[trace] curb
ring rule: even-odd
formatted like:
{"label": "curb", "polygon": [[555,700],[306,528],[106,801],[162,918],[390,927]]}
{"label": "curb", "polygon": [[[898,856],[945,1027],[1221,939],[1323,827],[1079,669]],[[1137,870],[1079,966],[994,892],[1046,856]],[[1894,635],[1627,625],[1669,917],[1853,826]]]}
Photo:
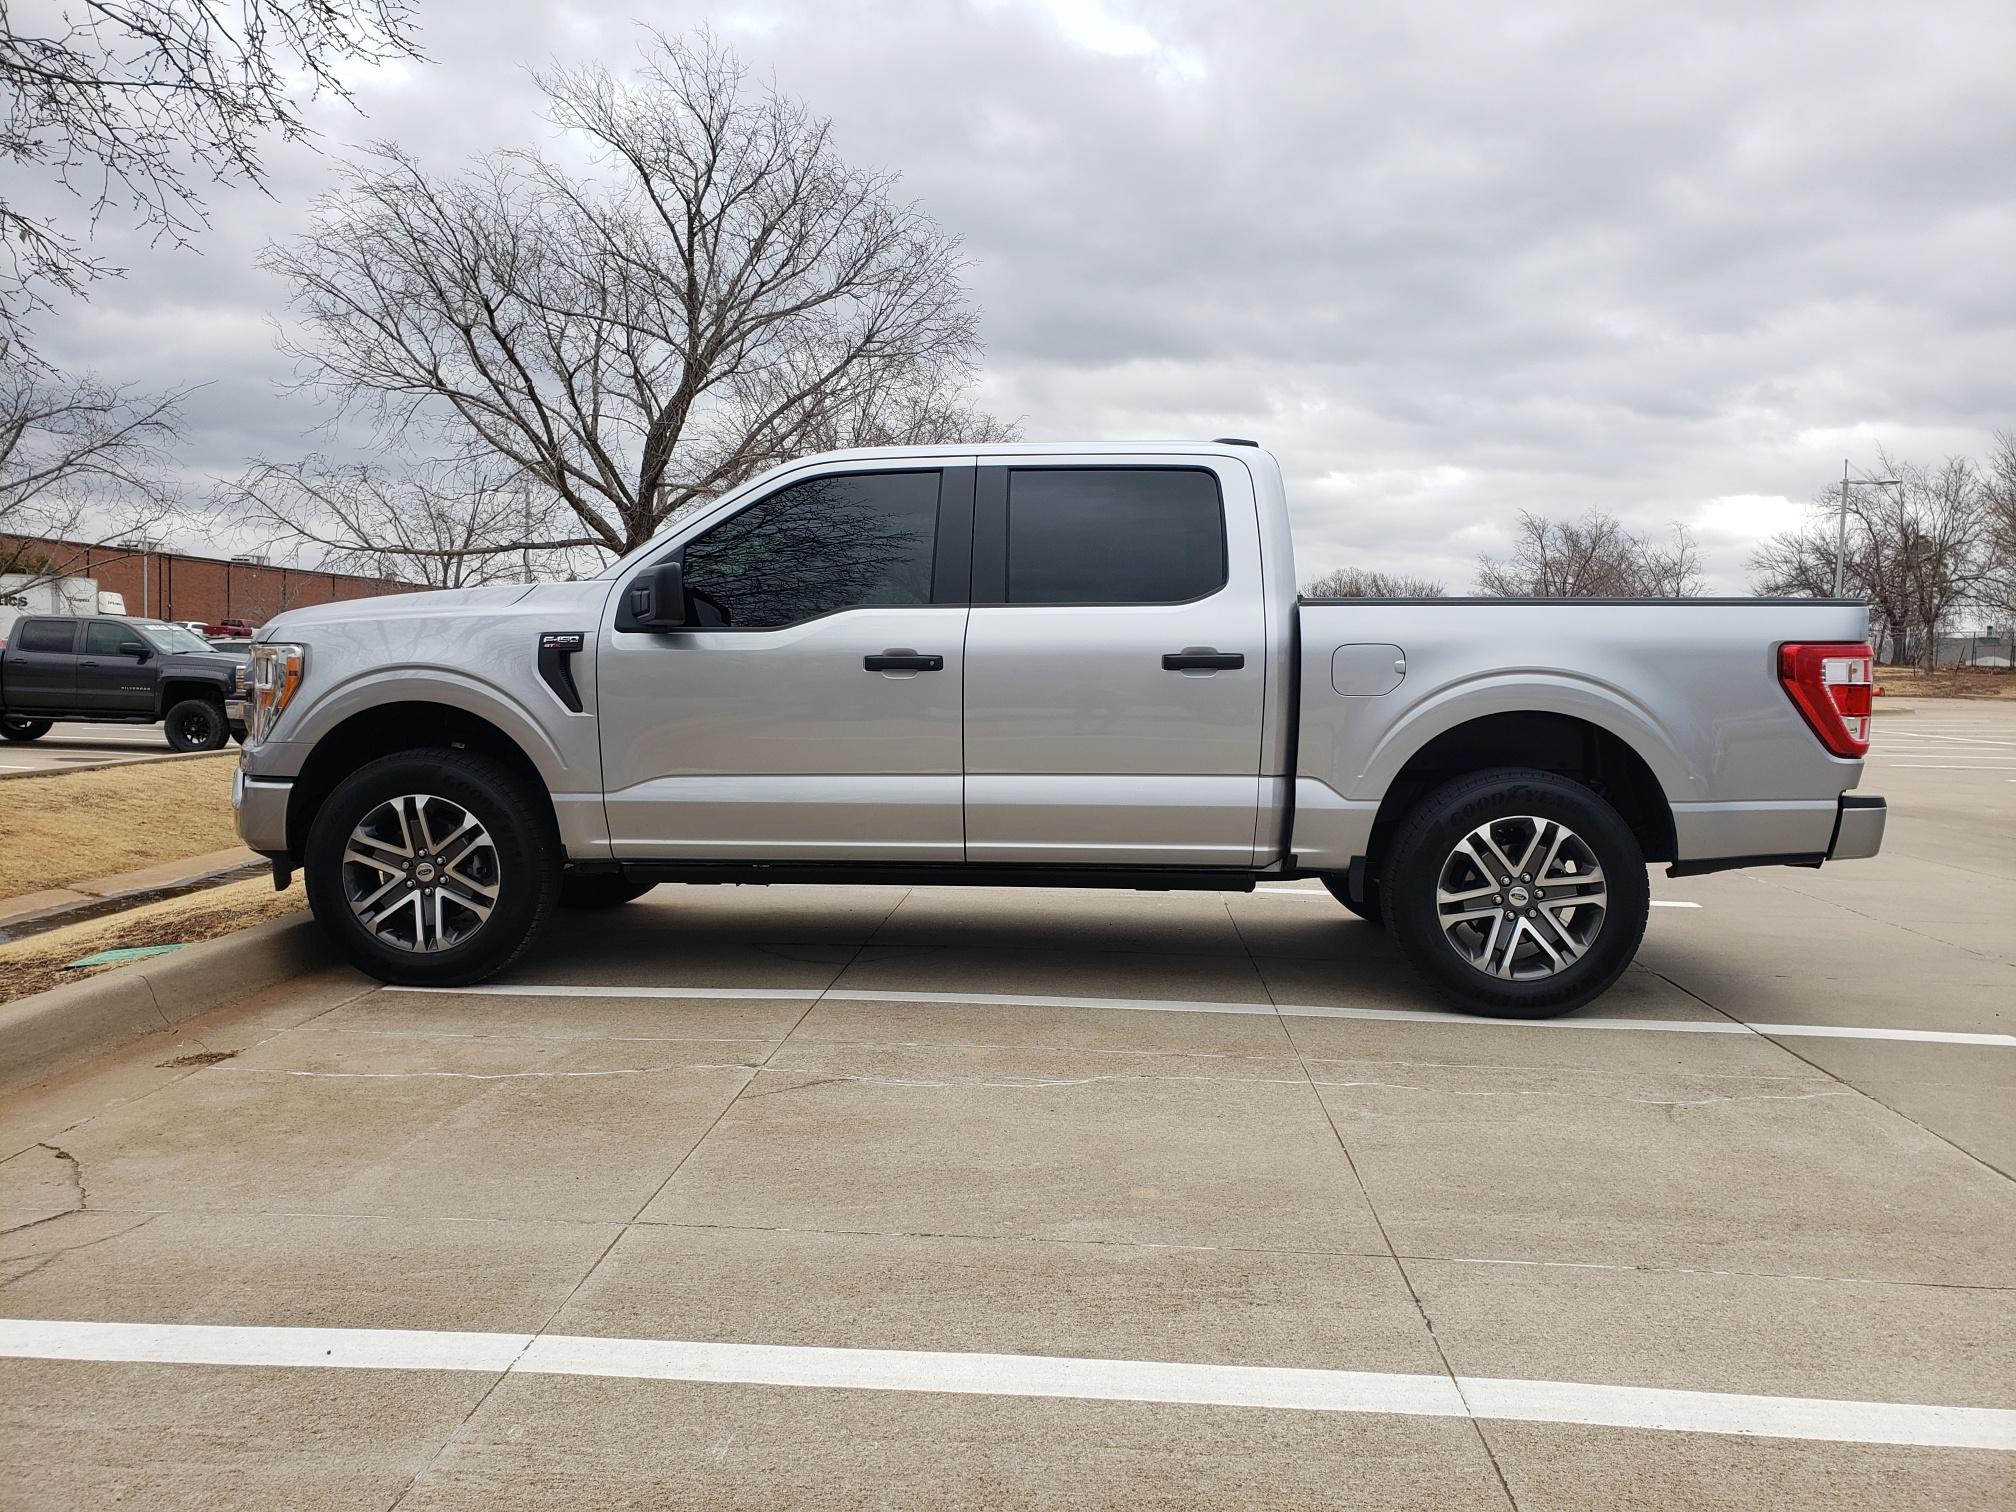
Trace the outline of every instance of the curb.
{"label": "curb", "polygon": [[184,1023],[336,960],[335,952],[313,920],[304,914],[276,919],[163,956],[0,1005],[0,1091],[20,1090],[75,1062]]}
{"label": "curb", "polygon": [[228,747],[215,751],[207,751],[128,756],[93,762],[25,771],[0,772],[0,781],[27,781],[79,772],[100,771],[122,766],[192,761],[237,755]]}
{"label": "curb", "polygon": [[0,929],[49,922],[60,922],[63,914],[195,885],[267,863],[265,858],[240,846],[216,852],[0,900]]}

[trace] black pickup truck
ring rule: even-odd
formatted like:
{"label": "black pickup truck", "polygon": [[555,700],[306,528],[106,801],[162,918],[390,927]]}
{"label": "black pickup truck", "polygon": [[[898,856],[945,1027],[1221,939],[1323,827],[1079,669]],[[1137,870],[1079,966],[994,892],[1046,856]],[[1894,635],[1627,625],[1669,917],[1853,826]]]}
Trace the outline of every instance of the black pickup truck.
{"label": "black pickup truck", "polygon": [[185,627],[156,620],[100,616],[24,616],[9,627],[0,646],[0,739],[21,743],[42,738],[56,720],[136,724],[163,723],[168,743],[177,751],[217,750],[234,736],[242,740],[249,654],[217,651]]}

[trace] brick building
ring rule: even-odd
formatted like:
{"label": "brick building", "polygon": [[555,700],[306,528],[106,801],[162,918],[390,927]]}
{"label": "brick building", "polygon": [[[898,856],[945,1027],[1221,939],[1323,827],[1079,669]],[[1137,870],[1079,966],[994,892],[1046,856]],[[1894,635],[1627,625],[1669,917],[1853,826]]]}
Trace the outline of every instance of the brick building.
{"label": "brick building", "polygon": [[163,551],[143,551],[131,545],[95,545],[66,541],[25,541],[0,539],[0,561],[23,564],[15,570],[32,570],[53,576],[95,578],[100,590],[122,594],[129,614],[172,620],[216,622],[235,617],[257,626],[288,608],[418,590],[418,586],[391,580],[265,564],[252,558],[229,559]]}

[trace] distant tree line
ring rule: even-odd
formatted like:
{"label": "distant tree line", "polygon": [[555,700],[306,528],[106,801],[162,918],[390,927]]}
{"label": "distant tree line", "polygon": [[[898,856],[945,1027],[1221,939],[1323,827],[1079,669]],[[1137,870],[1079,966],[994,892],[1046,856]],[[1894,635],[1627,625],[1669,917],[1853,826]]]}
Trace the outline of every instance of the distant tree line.
{"label": "distant tree line", "polygon": [[[1865,476],[1893,482],[1854,484],[1847,491],[1847,533],[1843,593],[1868,601],[1880,658],[1898,664],[1934,666],[1941,637],[1968,620],[1998,627],[2006,658],[2016,607],[2016,432],[1998,431],[1985,461],[1953,456],[1933,465],[1898,458],[1880,449]],[[1751,557],[1752,586],[1761,593],[1828,597],[1833,591],[1842,490],[1838,482],[1814,499],[1806,522],[1763,543]]]}

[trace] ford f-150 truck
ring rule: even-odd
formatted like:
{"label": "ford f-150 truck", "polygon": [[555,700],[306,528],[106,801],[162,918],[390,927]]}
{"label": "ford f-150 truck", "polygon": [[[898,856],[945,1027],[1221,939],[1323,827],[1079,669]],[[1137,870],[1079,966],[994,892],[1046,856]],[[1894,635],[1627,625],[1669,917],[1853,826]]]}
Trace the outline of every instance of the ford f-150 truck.
{"label": "ford f-150 truck", "polygon": [[587,581],[419,594],[290,610],[255,642],[251,728],[234,793],[240,832],[284,884],[302,868],[313,912],[362,969],[394,983],[464,985],[494,974],[533,942],[557,905],[620,905],[661,882],[1023,885],[1248,890],[1264,879],[1319,878],[1348,910],[1390,928],[1413,967],[1460,1008],[1500,1016],[1550,1016],[1589,1002],[1625,971],[1648,918],[1648,862],[1680,874],[1875,855],[1886,818],[1882,799],[1854,795],[1868,741],[1871,659],[1862,604],[1811,600],[1298,600],[1285,494],[1275,459],[1249,442],[875,449],[812,456],[739,487]]}

